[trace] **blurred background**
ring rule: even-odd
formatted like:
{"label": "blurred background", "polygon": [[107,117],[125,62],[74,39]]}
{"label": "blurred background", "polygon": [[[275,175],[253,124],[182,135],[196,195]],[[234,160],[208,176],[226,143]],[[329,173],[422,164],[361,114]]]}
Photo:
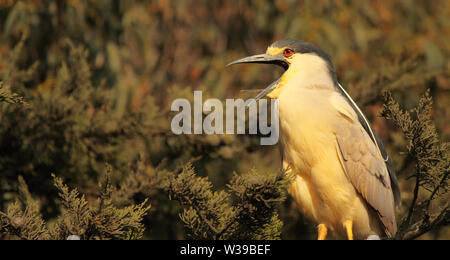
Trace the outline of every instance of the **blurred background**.
{"label": "blurred background", "polygon": [[[63,178],[69,187],[75,187],[89,199],[98,196],[97,184],[107,162],[113,169],[112,181],[117,185],[129,181],[130,172],[142,171],[144,177],[136,178],[123,203],[139,203],[148,197],[152,205],[149,215],[144,219],[146,239],[185,239],[186,232],[178,217],[182,207],[157,188],[158,182],[151,178],[160,169],[172,170],[195,157],[196,174],[209,177],[216,189],[224,189],[234,172],[240,173],[255,169],[259,171],[278,171],[282,165],[277,146],[259,146],[259,136],[227,135],[206,135],[174,136],[170,130],[170,104],[177,98],[193,99],[193,90],[203,90],[203,99],[250,98],[256,94],[240,90],[264,88],[282,73],[282,69],[264,65],[254,66],[224,67],[228,62],[249,55],[263,53],[272,42],[286,38],[302,39],[317,45],[331,56],[340,82],[366,114],[383,141],[397,170],[405,206],[411,198],[414,182],[410,178],[412,164],[405,154],[406,144],[400,130],[380,116],[383,101],[382,92],[389,90],[402,107],[409,109],[417,105],[420,97],[428,88],[433,98],[433,116],[441,141],[448,141],[450,134],[450,2],[446,0],[414,0],[391,1],[326,0],[302,1],[287,0],[227,1],[190,0],[120,1],[109,0],[25,1],[1,0],[0,5],[0,80],[25,99],[25,106],[0,103],[0,210],[4,211],[7,205],[17,197],[17,177],[23,176],[33,196],[39,200],[44,218],[50,222],[60,213],[56,190],[52,187],[51,172]],[[283,225],[282,239],[314,239],[315,229],[295,209],[292,200],[288,198],[279,209]],[[450,239],[449,227],[425,234],[422,239]],[[397,216],[405,215],[405,207]]]}

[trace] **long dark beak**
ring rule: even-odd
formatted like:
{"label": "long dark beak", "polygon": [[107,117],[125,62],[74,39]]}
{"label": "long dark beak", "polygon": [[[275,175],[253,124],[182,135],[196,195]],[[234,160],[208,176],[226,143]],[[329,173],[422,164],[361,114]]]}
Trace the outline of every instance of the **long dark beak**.
{"label": "long dark beak", "polygon": [[259,54],[260,55],[255,55],[236,60],[226,65],[227,67],[235,64],[244,63],[254,63],[273,64],[278,65],[286,69],[287,71],[288,65],[284,60],[284,59],[281,55],[277,55]]}
{"label": "long dark beak", "polygon": [[[236,60],[226,65],[227,67],[235,64],[246,63],[253,63],[274,64],[280,66],[287,70],[289,66],[284,60],[284,59],[281,55],[277,55],[259,54],[260,55],[255,55]],[[281,77],[280,78],[272,83],[257,95],[255,98],[256,101],[264,97],[277,87],[280,81]]]}

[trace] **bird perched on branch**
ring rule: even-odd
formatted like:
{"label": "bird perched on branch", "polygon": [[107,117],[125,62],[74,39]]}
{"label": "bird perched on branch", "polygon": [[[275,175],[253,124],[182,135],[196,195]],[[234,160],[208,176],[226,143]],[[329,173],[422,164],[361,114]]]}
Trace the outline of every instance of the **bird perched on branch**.
{"label": "bird perched on branch", "polygon": [[324,240],[329,229],[337,238],[364,239],[374,235],[392,237],[396,232],[395,208],[401,205],[400,191],[394,171],[382,142],[366,118],[356,104],[338,82],[331,59],[327,54],[313,44],[303,41],[287,39],[276,42],[269,46],[265,54],[256,55],[233,61],[229,65],[241,63],[263,63],[279,65],[286,70],[281,77],[257,95],[256,100],[265,96],[279,100],[280,144],[284,168],[295,173],[295,178],[289,187],[289,191],[302,213],[318,224],[318,240]]}

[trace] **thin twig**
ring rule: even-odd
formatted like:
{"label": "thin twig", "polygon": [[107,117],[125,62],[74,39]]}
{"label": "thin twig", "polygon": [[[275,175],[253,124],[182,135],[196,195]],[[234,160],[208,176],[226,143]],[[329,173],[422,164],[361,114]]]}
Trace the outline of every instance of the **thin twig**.
{"label": "thin twig", "polygon": [[407,240],[411,240],[415,239],[428,232],[442,225],[446,225],[449,224],[450,210],[449,211],[448,201],[446,205],[437,217],[430,223],[424,223],[425,218],[421,223],[417,223],[412,226],[416,226],[416,230],[408,234],[409,235],[404,238]]}
{"label": "thin twig", "polygon": [[433,198],[437,192],[441,187],[441,186],[446,180],[449,174],[449,172],[446,172],[439,183],[435,188],[427,200],[428,202],[428,206],[429,204],[429,203]]}
{"label": "thin twig", "polygon": [[409,225],[411,222],[411,218],[414,211],[418,196],[420,184],[419,172],[417,172],[416,181],[413,194],[413,199],[411,203],[406,221],[406,225]]}

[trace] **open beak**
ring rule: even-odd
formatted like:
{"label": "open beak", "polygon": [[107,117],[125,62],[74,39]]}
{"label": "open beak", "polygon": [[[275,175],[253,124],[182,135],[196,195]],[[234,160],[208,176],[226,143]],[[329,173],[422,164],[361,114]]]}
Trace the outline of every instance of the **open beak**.
{"label": "open beak", "polygon": [[[226,65],[227,67],[235,64],[244,63],[253,63],[274,64],[282,67],[286,70],[288,69],[288,65],[285,61],[283,56],[282,55],[278,55],[258,54],[260,55],[255,55],[236,60]],[[277,87],[279,83],[281,78],[279,78],[267,87],[255,97],[255,100],[258,100],[264,97]]]}

